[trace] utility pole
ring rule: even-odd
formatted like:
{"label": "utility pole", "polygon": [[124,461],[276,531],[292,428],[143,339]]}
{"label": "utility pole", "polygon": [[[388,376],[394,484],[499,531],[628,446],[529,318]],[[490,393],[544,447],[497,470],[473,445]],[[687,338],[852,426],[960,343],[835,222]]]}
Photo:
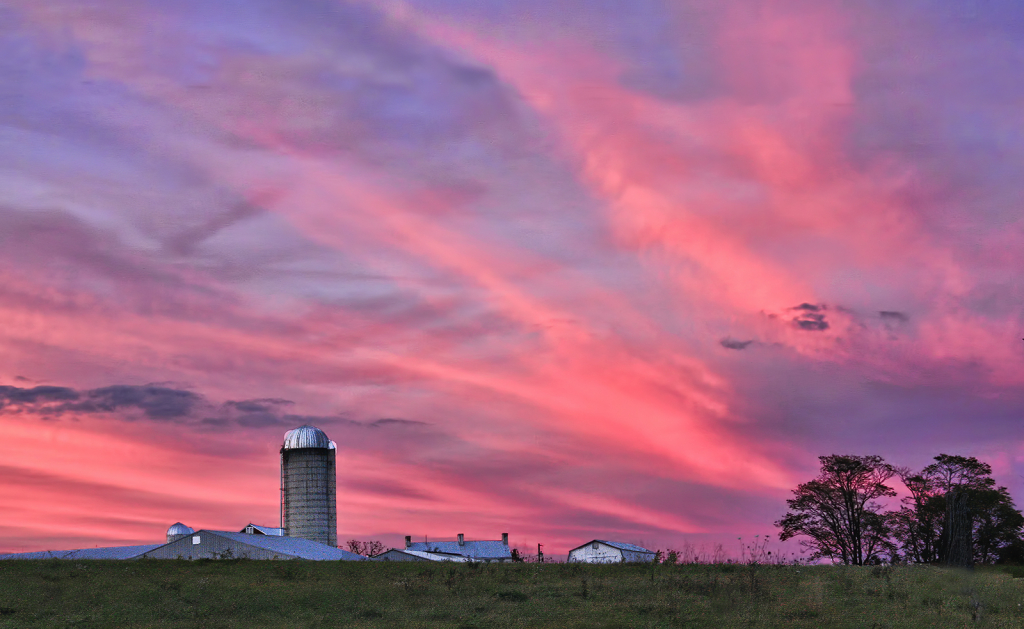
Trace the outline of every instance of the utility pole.
{"label": "utility pole", "polygon": [[544,559],[544,557],[542,549],[542,544],[538,543],[538,561],[539,563],[543,563]]}

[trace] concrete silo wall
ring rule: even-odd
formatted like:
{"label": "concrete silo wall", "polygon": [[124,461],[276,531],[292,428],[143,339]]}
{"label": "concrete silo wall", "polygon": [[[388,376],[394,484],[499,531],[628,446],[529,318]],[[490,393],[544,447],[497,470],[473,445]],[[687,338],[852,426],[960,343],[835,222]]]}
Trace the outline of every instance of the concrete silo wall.
{"label": "concrete silo wall", "polygon": [[337,547],[336,470],[336,450],[325,448],[282,449],[282,526],[285,536],[301,538]]}

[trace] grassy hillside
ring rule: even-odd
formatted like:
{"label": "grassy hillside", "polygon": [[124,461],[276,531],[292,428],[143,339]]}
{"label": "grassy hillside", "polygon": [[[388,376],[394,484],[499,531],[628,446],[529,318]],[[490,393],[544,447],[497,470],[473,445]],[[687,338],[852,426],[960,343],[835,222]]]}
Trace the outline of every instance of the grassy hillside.
{"label": "grassy hillside", "polygon": [[819,566],[658,565],[594,566],[555,564],[477,565],[470,564],[208,561],[107,561],[0,561],[0,627],[390,627],[742,627],[1024,627],[1024,580],[998,570],[964,573],[929,567],[864,568]]}

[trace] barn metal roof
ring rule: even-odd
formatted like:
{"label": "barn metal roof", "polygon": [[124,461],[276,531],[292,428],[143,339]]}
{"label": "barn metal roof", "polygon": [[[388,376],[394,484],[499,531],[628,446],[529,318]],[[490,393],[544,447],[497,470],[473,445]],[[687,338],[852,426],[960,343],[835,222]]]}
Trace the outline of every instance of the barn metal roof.
{"label": "barn metal roof", "polygon": [[0,560],[9,559],[50,559],[54,558],[61,559],[97,559],[114,560],[131,559],[163,545],[162,544],[79,549],[58,551],[46,551],[17,553],[0,555]]}
{"label": "barn metal roof", "polygon": [[283,554],[294,556],[302,559],[317,560],[346,560],[350,561],[367,560],[364,556],[317,542],[299,538],[267,535],[250,535],[242,533],[210,530],[211,531],[198,531],[214,534],[242,544],[246,544]]}
{"label": "barn metal roof", "polygon": [[314,426],[308,425],[303,425],[285,433],[283,449],[318,448],[336,449],[336,444],[328,438],[326,434],[320,429]]}
{"label": "barn metal roof", "polygon": [[622,550],[654,554],[654,551],[632,544],[622,542],[618,542],[603,540],[593,540]]}
{"label": "barn metal roof", "polygon": [[465,555],[461,554],[442,552],[432,552],[411,550],[398,551],[401,552],[428,560],[437,561],[465,562],[470,561],[471,558]]}
{"label": "barn metal roof", "polygon": [[414,551],[412,552],[394,548],[392,548],[369,558],[372,560],[377,561],[385,561],[392,560],[387,556],[392,555],[403,555],[414,558],[418,560],[427,560],[419,555],[422,553]]}
{"label": "barn metal roof", "polygon": [[413,542],[405,551],[419,551],[449,553],[477,559],[498,558],[511,558],[511,552],[509,547],[499,540],[480,540],[476,541],[466,540],[462,546],[456,541]]}
{"label": "barn metal roof", "polygon": [[251,527],[264,535],[280,536],[284,536],[284,529],[280,528],[257,525],[250,523],[239,532],[244,534],[248,528]]}

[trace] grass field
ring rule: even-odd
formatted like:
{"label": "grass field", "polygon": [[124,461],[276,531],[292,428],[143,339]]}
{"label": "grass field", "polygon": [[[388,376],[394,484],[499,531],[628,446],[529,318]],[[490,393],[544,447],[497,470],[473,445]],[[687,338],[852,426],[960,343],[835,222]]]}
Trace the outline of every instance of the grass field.
{"label": "grass field", "polygon": [[1024,627],[1024,580],[1006,570],[988,569],[970,573],[923,566],[893,567],[690,565],[469,564],[266,561],[46,561],[0,561],[0,627],[450,627],[849,627]]}

